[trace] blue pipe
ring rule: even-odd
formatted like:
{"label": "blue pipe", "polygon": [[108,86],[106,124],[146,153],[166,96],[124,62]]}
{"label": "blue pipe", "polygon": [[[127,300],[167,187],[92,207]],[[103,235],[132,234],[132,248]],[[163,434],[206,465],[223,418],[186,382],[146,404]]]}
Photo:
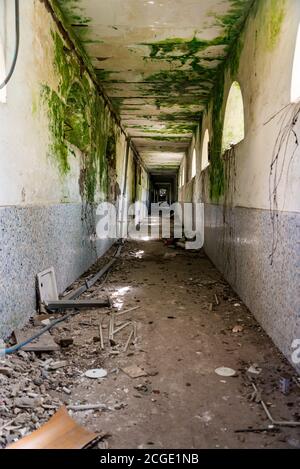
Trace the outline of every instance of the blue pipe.
{"label": "blue pipe", "polygon": [[60,318],[53,321],[48,325],[43,328],[37,333],[33,336],[20,343],[8,348],[2,349],[0,349],[0,356],[4,356],[7,354],[11,354],[16,352],[26,345],[42,335],[43,334],[55,326],[59,323],[64,321],[68,319],[69,317],[73,315],[78,314],[78,312],[72,312]]}

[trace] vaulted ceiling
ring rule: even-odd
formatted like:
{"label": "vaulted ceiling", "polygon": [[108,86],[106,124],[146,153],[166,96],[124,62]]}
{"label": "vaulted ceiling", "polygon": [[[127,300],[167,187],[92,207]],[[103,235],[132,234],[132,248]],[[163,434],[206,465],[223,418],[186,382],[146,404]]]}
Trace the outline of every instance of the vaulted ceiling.
{"label": "vaulted ceiling", "polygon": [[84,46],[99,79],[121,120],[124,127],[133,140],[148,169],[156,170],[163,166],[175,169],[179,164],[191,140],[193,132],[200,121],[202,112],[208,101],[215,82],[218,68],[227,57],[231,44],[236,40],[253,0],[59,0],[60,5],[77,36]]}

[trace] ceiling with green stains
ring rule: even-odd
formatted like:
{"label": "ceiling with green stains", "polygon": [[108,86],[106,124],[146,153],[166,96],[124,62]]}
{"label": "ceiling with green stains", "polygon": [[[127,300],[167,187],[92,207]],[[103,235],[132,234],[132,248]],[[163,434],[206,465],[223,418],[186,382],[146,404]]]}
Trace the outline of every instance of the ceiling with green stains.
{"label": "ceiling with green stains", "polygon": [[146,165],[151,171],[162,166],[173,168],[178,167],[196,129],[215,83],[218,68],[226,59],[231,45],[236,39],[252,4],[252,0],[59,0],[60,5],[77,36],[84,46],[101,84],[121,119],[123,126],[131,137]]}

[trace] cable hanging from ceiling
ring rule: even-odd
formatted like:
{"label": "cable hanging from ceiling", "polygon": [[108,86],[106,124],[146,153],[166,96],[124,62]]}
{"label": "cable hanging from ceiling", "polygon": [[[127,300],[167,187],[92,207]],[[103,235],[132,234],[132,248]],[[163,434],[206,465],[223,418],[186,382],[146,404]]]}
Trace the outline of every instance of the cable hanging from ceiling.
{"label": "cable hanging from ceiling", "polygon": [[14,72],[17,61],[19,51],[20,37],[20,19],[19,4],[19,0],[15,0],[15,29],[16,37],[14,55],[12,63],[9,71],[6,78],[5,79],[0,85],[0,90],[4,88],[7,85],[11,78]]}

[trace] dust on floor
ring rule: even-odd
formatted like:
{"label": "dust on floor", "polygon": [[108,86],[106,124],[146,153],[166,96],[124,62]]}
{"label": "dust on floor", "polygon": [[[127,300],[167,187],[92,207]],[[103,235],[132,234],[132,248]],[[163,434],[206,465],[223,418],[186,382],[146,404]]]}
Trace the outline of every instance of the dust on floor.
{"label": "dust on floor", "polygon": [[[247,369],[254,364],[262,370],[254,379],[275,419],[300,420],[300,390],[295,383],[287,397],[279,391],[279,379],[283,376],[296,376],[294,371],[203,252],[196,253],[167,247],[160,241],[144,242],[127,242],[118,261],[104,285],[100,282],[82,297],[96,298],[108,293],[117,309],[122,310],[136,306],[140,306],[125,317],[137,320],[138,338],[126,353],[122,352],[129,332],[125,329],[116,336],[116,344],[112,348],[106,339],[105,351],[101,351],[98,326],[102,310],[91,310],[81,313],[51,331],[57,341],[64,337],[73,337],[74,343],[58,352],[38,354],[23,352],[7,357],[5,365],[11,372],[0,375],[1,393],[0,428],[5,424],[0,441],[2,447],[37,428],[50,417],[61,404],[105,404],[103,410],[69,411],[76,420],[91,430],[106,434],[105,442],[100,443],[100,447],[123,448],[285,448],[300,447],[300,428],[285,428],[257,433],[243,431],[249,429],[265,429],[270,424],[260,404],[249,399],[253,391]],[[83,376],[87,370],[100,367],[109,371],[106,378],[95,380]],[[148,375],[133,379],[121,370],[131,365],[137,365]],[[215,369],[222,366],[233,368],[237,372],[235,377],[221,377],[215,373]],[[50,361],[67,361],[55,371],[46,370]],[[104,337],[108,335],[108,320],[104,320]]]}

